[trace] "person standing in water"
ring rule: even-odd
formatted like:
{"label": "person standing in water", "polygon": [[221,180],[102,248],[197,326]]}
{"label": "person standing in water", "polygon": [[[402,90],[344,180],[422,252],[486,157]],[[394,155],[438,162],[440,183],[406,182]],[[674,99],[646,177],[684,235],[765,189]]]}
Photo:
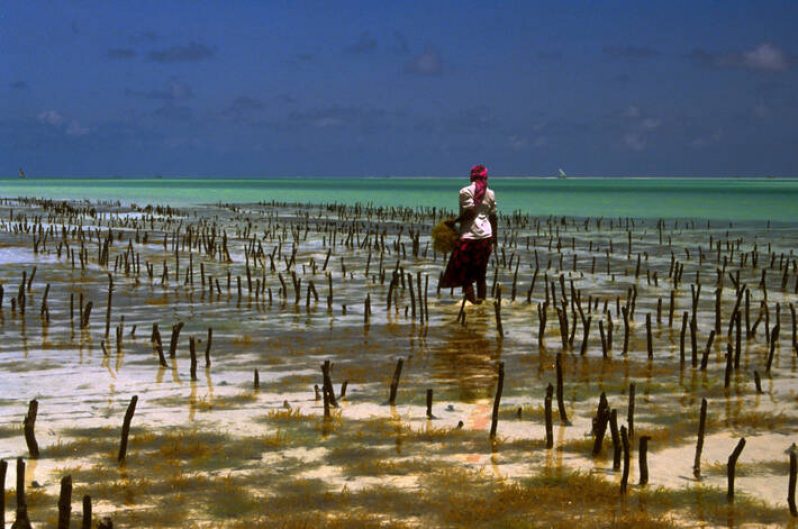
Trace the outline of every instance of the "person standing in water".
{"label": "person standing in water", "polygon": [[[442,288],[462,287],[466,299],[473,304],[480,304],[485,298],[487,293],[486,278],[487,267],[492,249],[497,243],[497,210],[495,192],[488,187],[488,172],[486,167],[480,164],[473,167],[470,173],[471,184],[462,188],[459,193],[459,217],[447,222],[452,228],[459,222],[459,238],[456,242],[440,284]],[[475,282],[477,286],[476,295],[473,286]]]}

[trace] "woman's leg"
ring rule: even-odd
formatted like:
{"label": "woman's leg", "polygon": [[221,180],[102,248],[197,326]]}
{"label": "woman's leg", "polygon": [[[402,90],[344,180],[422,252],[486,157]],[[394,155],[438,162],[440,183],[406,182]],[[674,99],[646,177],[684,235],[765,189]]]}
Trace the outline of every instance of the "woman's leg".
{"label": "woman's leg", "polygon": [[487,290],[486,279],[485,274],[482,274],[480,278],[478,278],[477,283],[477,299],[481,301],[485,299],[487,294]]}
{"label": "woman's leg", "polygon": [[482,302],[482,299],[477,299],[474,292],[474,288],[472,283],[468,283],[463,286],[463,291],[466,298],[470,303],[474,304],[478,304]]}
{"label": "woman's leg", "polygon": [[491,248],[489,247],[482,263],[477,273],[476,284],[477,282],[477,299],[484,300],[487,296],[487,285],[486,280],[487,270],[489,259],[491,252]]}

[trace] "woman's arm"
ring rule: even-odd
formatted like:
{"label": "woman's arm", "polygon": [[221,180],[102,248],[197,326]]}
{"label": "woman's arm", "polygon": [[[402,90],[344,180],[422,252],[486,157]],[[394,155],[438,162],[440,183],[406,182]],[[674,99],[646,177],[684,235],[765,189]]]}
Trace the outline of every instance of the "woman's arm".
{"label": "woman's arm", "polygon": [[450,227],[454,227],[455,224],[459,222],[463,225],[472,222],[477,215],[477,207],[474,203],[473,198],[466,187],[465,189],[461,190],[459,197],[459,209],[460,213],[457,218],[447,221],[447,223]]}
{"label": "woman's arm", "polygon": [[498,244],[498,219],[496,213],[489,214],[489,221],[491,226],[492,234],[492,239],[494,246]]}
{"label": "woman's arm", "polygon": [[454,219],[446,222],[452,226],[453,225],[459,222],[462,223],[466,223],[470,222],[477,216],[476,207],[469,208],[461,208],[461,212],[460,216]]}

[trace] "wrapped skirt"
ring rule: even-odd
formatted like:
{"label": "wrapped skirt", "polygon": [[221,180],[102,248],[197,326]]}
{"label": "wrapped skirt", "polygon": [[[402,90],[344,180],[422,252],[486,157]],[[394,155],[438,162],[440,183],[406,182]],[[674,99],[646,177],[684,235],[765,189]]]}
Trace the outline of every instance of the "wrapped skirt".
{"label": "wrapped skirt", "polygon": [[443,288],[458,287],[463,287],[472,283],[485,276],[492,248],[492,238],[478,239],[461,239],[456,242],[439,286]]}

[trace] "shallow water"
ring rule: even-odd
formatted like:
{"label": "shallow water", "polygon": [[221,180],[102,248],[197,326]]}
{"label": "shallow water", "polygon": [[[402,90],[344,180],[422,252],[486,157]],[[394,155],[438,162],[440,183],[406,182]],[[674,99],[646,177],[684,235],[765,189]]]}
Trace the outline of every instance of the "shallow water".
{"label": "shallow water", "polygon": [[[122,417],[131,395],[139,395],[130,448],[130,472],[151,458],[145,434],[167,437],[170,431],[219,432],[228,444],[263,438],[261,448],[203,460],[216,478],[231,475],[251,480],[266,468],[288,479],[319,480],[330,490],[371,490],[381,483],[413,491],[429,472],[424,465],[480,470],[495,478],[522,479],[548,469],[579,469],[618,482],[608,438],[600,457],[591,456],[591,422],[602,390],[625,424],[629,383],[637,384],[635,432],[650,436],[650,486],[679,490],[693,485],[692,468],[700,398],[709,399],[710,423],[702,460],[705,467],[726,459],[738,437],[748,437],[737,480],[737,493],[785,510],[786,467],[777,465],[798,431],[796,400],[797,359],[791,341],[789,303],[797,302],[794,248],[798,242],[798,226],[739,222],[707,229],[705,223],[667,223],[661,245],[656,220],[637,220],[634,224],[534,221],[504,232],[508,237],[488,273],[501,285],[503,336],[498,335],[493,303],[465,307],[465,326],[457,322],[460,294],[435,289],[444,258],[426,249],[431,220],[420,215],[404,223],[421,229],[419,257],[413,257],[407,230],[398,245],[396,222],[359,220],[372,229],[385,230],[384,281],[375,244],[362,245],[367,230],[354,235],[351,247],[342,244],[354,221],[324,208],[249,206],[238,209],[193,206],[167,227],[161,217],[146,226],[151,241],[132,244],[141,257],[141,271],[114,268],[135,236],[124,207],[110,220],[116,235],[108,268],[97,264],[97,239],[87,243],[90,262],[85,271],[55,251],[60,236],[34,255],[30,234],[16,231],[25,221],[8,222],[9,214],[42,215],[40,208],[14,203],[1,206],[0,256],[9,256],[0,269],[5,295],[0,314],[0,457],[8,459],[28,454],[19,428],[30,398],[40,400],[36,432],[43,458],[30,464],[27,477],[55,496],[63,469],[73,469],[77,490],[92,490],[75,468],[112,467]],[[742,267],[740,279],[752,289],[751,318],[755,319],[764,295],[758,284],[768,248],[777,256],[786,253],[788,288],[781,290],[781,271],[767,272],[769,328],[775,325],[775,302],[781,303],[779,341],[770,375],[763,369],[768,351],[761,321],[756,337],[743,341],[742,362],[728,390],[723,388],[725,333],[736,293],[727,275],[723,290],[722,331],[711,349],[706,372],[691,367],[689,337],[686,366],[679,363],[680,314],[691,307],[690,285],[699,269],[703,287],[697,307],[698,355],[702,354],[714,320],[716,252],[707,249],[710,234],[730,259],[727,272],[735,273],[740,252],[761,251],[760,268]],[[554,308],[550,308],[543,346],[538,333],[538,303],[545,301],[544,277],[565,276],[566,297],[571,279],[592,325],[585,356],[580,355],[583,327],[578,324],[573,347],[563,351]],[[171,237],[164,252],[163,233],[207,218],[228,232],[233,263],[221,262],[193,249],[194,283],[186,282],[187,250],[180,255],[178,279]],[[547,383],[554,383],[556,354],[563,352],[565,404],[572,425],[559,426],[555,402],[555,449],[544,450],[543,397]],[[398,258],[405,273],[429,277],[427,325],[413,318],[409,287],[396,287],[399,303],[386,310],[388,283]],[[335,391],[347,380],[347,394],[331,423],[321,420],[323,408],[312,387],[321,384],[320,363],[331,359]],[[253,285],[265,280],[266,287],[256,297],[247,285],[244,247],[251,242],[239,234],[251,222],[267,257],[251,268]],[[185,321],[175,356],[161,369],[149,338],[153,323],[158,323],[166,349],[172,323]],[[496,445],[488,440],[498,361],[504,362],[506,375]],[[633,285],[638,291],[628,355],[622,356],[623,322],[615,307],[624,304]],[[685,265],[672,327],[668,326],[671,251]],[[615,326],[610,358],[603,358],[597,326],[606,300]],[[152,496],[124,504],[98,503],[99,512],[111,512],[124,528],[130,509],[149,509]],[[70,293],[95,303],[88,329],[82,329],[70,316]],[[29,274],[36,265],[36,275],[26,295],[26,314],[10,308],[24,270]],[[334,286],[332,307],[326,307],[327,279],[322,269],[334,223],[339,229],[328,267]],[[404,360],[396,407],[385,405],[396,359]],[[108,272],[114,273],[114,289],[109,338],[104,333]],[[199,377],[190,381],[188,337],[198,338]],[[187,500],[192,520],[213,523],[215,512]],[[301,293],[297,299],[286,264],[294,248]],[[646,359],[645,313],[652,314],[653,360]],[[200,284],[199,263],[220,283],[211,293]],[[213,328],[212,367],[203,367],[207,327]],[[724,474],[706,470],[703,484],[724,488]],[[39,315],[45,285],[50,284],[48,325]],[[519,260],[516,300],[511,300],[514,266],[505,265],[513,254]],[[434,389],[433,421],[425,418],[425,389]],[[537,252],[540,270],[530,304],[526,301]],[[753,392],[752,370],[762,374],[763,395]],[[124,314],[122,349],[117,349],[113,334]],[[109,437],[94,450],[74,443]],[[632,458],[630,484],[637,481],[636,449]],[[371,296],[371,316],[365,325],[365,295]],[[657,298],[663,301],[662,323],[655,320]],[[306,291],[311,280],[319,293],[318,303]],[[588,296],[600,300],[599,310],[587,309]],[[260,389],[253,391],[253,369],[259,370]],[[155,264],[154,279],[148,278],[144,262]],[[284,277],[288,291],[281,297],[278,272]],[[741,241],[731,257],[725,241]],[[160,281],[164,261],[170,267],[167,282]],[[279,418],[288,408],[300,416],[294,419]],[[41,521],[47,512],[41,507],[30,514]],[[635,278],[637,254],[641,254],[641,274]],[[290,225],[309,227],[292,236]],[[613,242],[608,276],[606,249]],[[242,279],[242,298],[238,298],[236,278]],[[659,287],[646,278],[657,271]],[[275,251],[275,273],[267,255]],[[634,248],[626,251],[630,229]]]}
{"label": "shallow water", "polygon": [[[500,208],[506,212],[517,211],[532,215],[572,215],[585,217],[692,218],[741,221],[746,220],[793,222],[798,219],[798,179],[622,178],[574,178],[568,179],[491,177],[490,185],[496,191]],[[465,179],[432,177],[422,178],[299,178],[271,179],[70,179],[64,178],[0,179],[0,196],[35,196],[44,198],[107,201],[144,204],[155,203],[185,206],[211,202],[242,203],[279,201],[284,202],[353,204],[357,202],[379,206],[457,208],[456,189],[468,183]]]}

